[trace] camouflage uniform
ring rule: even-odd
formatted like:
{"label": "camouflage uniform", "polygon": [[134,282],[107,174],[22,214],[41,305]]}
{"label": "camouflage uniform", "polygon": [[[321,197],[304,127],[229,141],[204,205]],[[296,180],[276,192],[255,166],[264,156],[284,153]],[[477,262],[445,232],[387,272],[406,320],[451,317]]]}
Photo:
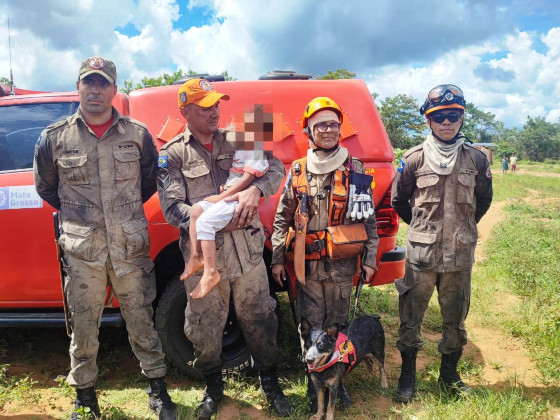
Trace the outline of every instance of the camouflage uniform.
{"label": "camouflage uniform", "polygon": [[[276,367],[278,356],[276,339],[277,321],[275,313],[276,301],[270,296],[266,268],[262,257],[265,239],[261,222],[255,218],[246,228],[216,235],[216,266],[222,279],[203,299],[188,299],[185,317],[185,334],[194,346],[196,358],[193,366],[205,376],[222,370],[221,352],[222,346],[222,336],[229,310],[230,293],[236,308],[236,316],[252,356],[255,369],[262,371]],[[229,175],[235,150],[233,142],[226,141],[224,133],[220,130],[214,132],[212,153],[200,142],[187,130],[162,147],[160,151],[158,177],[158,190],[164,216],[170,224],[180,228],[180,247],[186,262],[190,250],[188,233],[191,206],[209,196],[217,194]],[[252,185],[257,186],[266,199],[277,191],[285,172],[283,165],[276,159],[269,159],[270,168],[266,174],[254,180]],[[186,294],[190,293],[199,282],[200,276],[192,275],[185,282]]]}
{"label": "camouflage uniform", "polygon": [[[353,279],[358,269],[358,257],[332,260],[325,258],[319,260],[306,260],[306,277],[304,286],[299,285],[297,300],[300,315],[308,319],[315,328],[329,327],[334,323],[347,324],[351,293],[353,286]],[[298,203],[291,180],[291,169],[277,209],[274,224],[274,232],[272,238],[273,253],[272,264],[285,264],[285,241],[289,226],[294,226],[294,219]],[[314,231],[325,230],[328,226],[328,190],[331,184],[333,173],[321,175],[311,173],[308,168],[309,195],[310,201],[308,209],[309,219],[307,230]],[[364,222],[369,239],[366,245],[366,251],[363,263],[375,268],[378,242],[375,214]],[[364,164],[359,160],[352,157],[352,163],[357,173],[364,173]],[[356,223],[346,218],[344,224]]]}
{"label": "camouflage uniform", "polygon": [[79,109],[73,116],[47,127],[42,133],[35,150],[34,172],[36,189],[43,199],[59,210],[61,225],[60,245],[64,253],[67,274],[65,292],[67,296],[73,331],[70,348],[71,368],[67,382],[81,390],[93,386],[98,374],[96,359],[99,345],[98,332],[106,297],[106,288],[110,283],[114,294],[118,299],[126,324],[132,348],[140,363],[143,373],[149,378],[164,377],[166,369],[161,344],[152,321],[153,314],[152,303],[156,294],[153,266],[149,256],[148,224],[144,214],[143,204],[156,190],[157,150],[150,134],[144,125],[120,114],[113,108],[113,124],[100,139],[89,129]]}
{"label": "camouflage uniform", "polygon": [[455,165],[450,175],[439,175],[429,168],[423,152],[423,145],[416,146],[405,153],[393,184],[392,195],[392,205],[404,222],[410,225],[407,238],[407,259],[404,279],[396,280],[395,284],[400,295],[399,302],[400,324],[397,346],[401,352],[411,347],[420,349],[422,345],[421,324],[434,288],[438,287],[438,297],[443,320],[442,337],[439,342],[439,352],[449,354],[462,348],[468,339],[463,323],[469,310],[471,286],[471,273],[478,234],[476,225],[489,208],[492,198],[492,178],[486,156],[479,150],[465,143],[460,147]]}

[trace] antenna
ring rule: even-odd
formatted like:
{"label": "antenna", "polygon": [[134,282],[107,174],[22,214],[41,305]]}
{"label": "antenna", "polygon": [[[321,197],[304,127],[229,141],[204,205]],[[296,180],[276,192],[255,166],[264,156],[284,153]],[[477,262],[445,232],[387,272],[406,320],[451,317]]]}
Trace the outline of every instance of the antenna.
{"label": "antenna", "polygon": [[8,17],[8,26],[9,46],[9,50],[10,70],[10,93],[11,95],[15,95],[13,79],[12,65],[11,54],[11,45],[10,26],[10,21]]}

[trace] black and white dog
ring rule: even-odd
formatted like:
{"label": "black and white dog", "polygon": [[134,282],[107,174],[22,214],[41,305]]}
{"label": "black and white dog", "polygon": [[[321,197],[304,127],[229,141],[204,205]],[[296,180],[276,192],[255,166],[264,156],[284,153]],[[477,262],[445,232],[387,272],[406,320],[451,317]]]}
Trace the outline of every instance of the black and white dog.
{"label": "black and white dog", "polygon": [[352,370],[364,357],[371,373],[373,364],[372,358],[379,364],[382,388],[387,388],[387,382],[385,368],[385,338],[383,328],[378,318],[373,316],[367,316],[356,319],[352,325],[349,338],[347,329],[340,331],[338,324],[332,325],[327,331],[314,329],[306,319],[302,317],[299,329],[302,346],[302,353],[318,395],[318,412],[310,419],[315,420],[321,420],[324,414],[325,404],[325,390],[329,390],[328,405],[326,415],[326,420],[333,420],[338,389],[344,376]]}

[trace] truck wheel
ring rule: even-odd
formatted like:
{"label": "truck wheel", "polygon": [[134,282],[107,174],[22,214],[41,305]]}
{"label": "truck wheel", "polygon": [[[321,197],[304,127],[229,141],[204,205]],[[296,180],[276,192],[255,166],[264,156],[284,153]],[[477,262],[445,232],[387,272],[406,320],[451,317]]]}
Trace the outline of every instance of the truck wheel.
{"label": "truck wheel", "polygon": [[[194,354],[193,346],[184,333],[185,310],[188,298],[185,291],[183,282],[179,281],[179,273],[169,281],[169,282],[159,301],[156,312],[155,323],[166,356],[177,369],[191,378],[202,379],[202,375],[193,368]],[[234,305],[230,300],[230,309],[223,335],[222,349],[224,360],[224,373],[246,371],[250,369],[250,354],[236,319]]]}

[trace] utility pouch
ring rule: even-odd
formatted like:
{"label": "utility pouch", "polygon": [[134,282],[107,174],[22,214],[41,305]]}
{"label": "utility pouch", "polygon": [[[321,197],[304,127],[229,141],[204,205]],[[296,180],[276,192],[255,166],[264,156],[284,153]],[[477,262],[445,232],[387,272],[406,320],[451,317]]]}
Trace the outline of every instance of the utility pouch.
{"label": "utility pouch", "polygon": [[[305,260],[318,260],[327,255],[325,237],[326,239],[326,231],[316,231],[314,232],[308,232],[305,237]],[[297,233],[295,229],[289,226],[285,244],[285,256],[288,261],[294,261],[295,240]]]}
{"label": "utility pouch", "polygon": [[362,254],[365,248],[365,244],[368,240],[367,233],[364,224],[360,223],[332,226],[327,227],[326,240],[327,255],[331,259],[339,259],[355,257]]}

